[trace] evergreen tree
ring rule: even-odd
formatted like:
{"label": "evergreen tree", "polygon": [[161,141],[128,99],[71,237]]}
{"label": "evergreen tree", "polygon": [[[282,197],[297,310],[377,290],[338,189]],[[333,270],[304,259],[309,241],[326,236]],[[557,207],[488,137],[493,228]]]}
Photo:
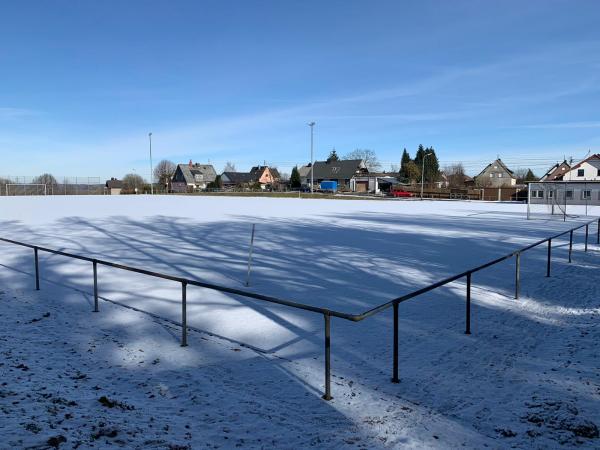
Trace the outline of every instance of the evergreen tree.
{"label": "evergreen tree", "polygon": [[422,144],[420,144],[413,160],[416,165],[421,169],[423,161],[424,156],[426,152],[425,149]]}
{"label": "evergreen tree", "polygon": [[407,172],[407,164],[412,161],[411,160],[410,156],[406,148],[404,148],[401,160],[400,171],[401,172],[399,172],[401,176],[406,178],[408,177]]}
{"label": "evergreen tree", "polygon": [[329,158],[328,156],[327,161],[328,163],[332,161],[339,161],[339,158],[337,154],[335,149],[333,149],[330,153]]}
{"label": "evergreen tree", "polygon": [[414,161],[411,160],[406,164],[405,169],[406,173],[403,177],[409,179],[411,183],[412,182],[420,181],[420,174],[421,168],[416,165]]}
{"label": "evergreen tree", "polygon": [[538,181],[538,179],[532,171],[533,170],[529,169],[528,170],[525,176],[524,181],[529,182],[534,181]]}
{"label": "evergreen tree", "polygon": [[437,156],[433,147],[425,149],[425,154],[429,154],[425,159],[425,180],[429,182],[433,182],[438,180],[439,176],[439,162]]}
{"label": "evergreen tree", "polygon": [[301,186],[301,180],[299,172],[297,166],[295,166],[292,170],[290,178],[290,187],[293,189],[302,187]]}
{"label": "evergreen tree", "polygon": [[423,159],[426,152],[424,146],[420,144],[416,153],[413,161],[415,165],[418,169],[419,175],[419,177],[417,181],[421,182],[421,173],[423,165]]}

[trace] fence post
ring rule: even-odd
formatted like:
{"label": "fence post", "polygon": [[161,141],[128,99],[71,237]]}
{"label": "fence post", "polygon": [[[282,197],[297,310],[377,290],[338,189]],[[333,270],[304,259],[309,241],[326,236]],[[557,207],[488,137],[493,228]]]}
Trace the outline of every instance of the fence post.
{"label": "fence post", "polygon": [[98,298],[98,294],[97,273],[97,263],[95,259],[93,262],[93,271],[94,291],[94,308],[93,312],[99,312]]}
{"label": "fence post", "polygon": [[186,300],[187,294],[187,282],[182,280],[182,333],[181,346],[184,347],[188,346],[187,341],[187,298]]}
{"label": "fence post", "polygon": [[325,393],[322,397],[323,399],[328,401],[332,399],[331,393],[330,376],[331,378],[330,368],[331,364],[330,363],[330,315],[327,313],[324,314],[325,324]]}
{"label": "fence post", "polygon": [[519,299],[520,293],[520,262],[521,254],[519,251],[516,255],[516,260],[515,281],[515,299]]}
{"label": "fence post", "polygon": [[471,273],[468,273],[466,277],[467,277],[466,293],[466,327],[465,334],[471,335],[470,327],[471,323]]}
{"label": "fence post", "polygon": [[569,251],[569,261],[567,262],[571,263],[572,261],[572,256],[573,238],[573,230],[571,230],[570,233]]}
{"label": "fence post", "polygon": [[398,344],[398,314],[399,304],[394,302],[393,307],[393,315],[394,313],[393,322],[394,329],[393,332],[393,375],[391,379],[392,383],[399,383],[398,370],[398,355],[399,351]]}
{"label": "fence post", "polygon": [[38,248],[34,247],[35,270],[35,278],[36,290],[40,290],[39,273],[39,265],[38,252]]}
{"label": "fence post", "polygon": [[551,269],[551,247],[552,239],[550,239],[548,240],[547,259],[547,270],[546,277],[550,277]]}
{"label": "fence post", "polygon": [[586,224],[585,229],[585,246],[584,251],[587,252],[588,250],[588,240],[589,228],[589,224]]}

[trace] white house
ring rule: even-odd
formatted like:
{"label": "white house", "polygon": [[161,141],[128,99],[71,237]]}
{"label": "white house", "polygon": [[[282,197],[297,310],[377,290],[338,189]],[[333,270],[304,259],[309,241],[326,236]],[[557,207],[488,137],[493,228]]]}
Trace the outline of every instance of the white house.
{"label": "white house", "polygon": [[562,177],[562,181],[600,181],[600,154],[594,154],[575,165]]}

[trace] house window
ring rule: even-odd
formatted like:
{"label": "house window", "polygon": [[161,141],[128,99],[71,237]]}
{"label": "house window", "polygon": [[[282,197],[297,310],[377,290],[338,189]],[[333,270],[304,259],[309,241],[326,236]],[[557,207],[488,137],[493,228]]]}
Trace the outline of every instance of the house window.
{"label": "house window", "polygon": [[491,178],[495,175],[493,173],[490,173],[490,178]]}
{"label": "house window", "polygon": [[577,174],[578,177],[583,177],[584,175],[584,169],[578,169]]}
{"label": "house window", "polygon": [[502,173],[498,173],[498,178],[501,178],[502,177]]}
{"label": "house window", "polygon": [[600,167],[597,171],[597,176],[600,176]]}
{"label": "house window", "polygon": [[532,198],[544,198],[544,191],[542,190],[533,190],[532,193]]}
{"label": "house window", "polygon": [[573,191],[571,190],[567,190],[566,193],[566,199],[573,199]]}
{"label": "house window", "polygon": [[201,174],[196,174],[195,173],[194,178],[196,182],[200,182],[203,181],[203,175]]}
{"label": "house window", "polygon": [[590,200],[591,198],[591,190],[582,190],[582,199],[585,200]]}
{"label": "house window", "polygon": [[554,198],[554,191],[548,191],[548,198]]}

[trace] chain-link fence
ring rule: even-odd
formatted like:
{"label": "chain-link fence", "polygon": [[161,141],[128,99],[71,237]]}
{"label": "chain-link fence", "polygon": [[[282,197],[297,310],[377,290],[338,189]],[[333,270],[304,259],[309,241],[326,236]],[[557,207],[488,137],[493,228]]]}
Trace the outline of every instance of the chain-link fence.
{"label": "chain-link fence", "polygon": [[46,195],[101,195],[105,194],[105,184],[100,177],[59,177],[37,176],[0,176],[0,196]]}

